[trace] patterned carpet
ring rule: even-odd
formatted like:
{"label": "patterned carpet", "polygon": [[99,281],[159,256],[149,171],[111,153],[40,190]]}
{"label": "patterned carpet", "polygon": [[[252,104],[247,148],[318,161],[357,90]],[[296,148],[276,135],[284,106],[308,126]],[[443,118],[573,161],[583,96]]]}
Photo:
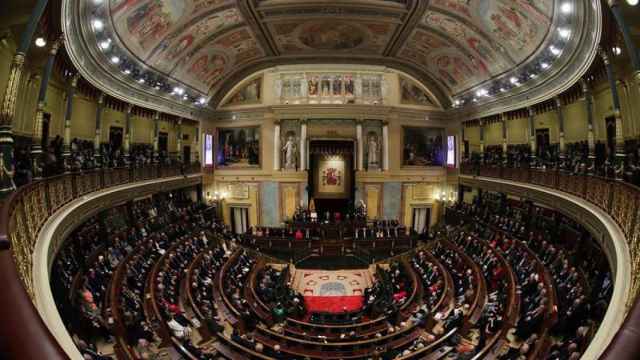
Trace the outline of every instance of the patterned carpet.
{"label": "patterned carpet", "polygon": [[326,270],[304,270],[300,269],[294,271],[292,284],[293,288],[299,292],[304,296],[307,309],[310,312],[320,312],[337,313],[357,310],[362,306],[364,290],[372,284],[372,277],[369,269],[328,271]]}

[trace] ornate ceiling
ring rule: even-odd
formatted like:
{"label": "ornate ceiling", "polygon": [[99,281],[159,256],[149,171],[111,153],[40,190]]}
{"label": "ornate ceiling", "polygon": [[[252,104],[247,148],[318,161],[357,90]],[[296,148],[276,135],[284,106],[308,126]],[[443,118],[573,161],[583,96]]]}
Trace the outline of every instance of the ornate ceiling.
{"label": "ornate ceiling", "polygon": [[[583,60],[590,60],[598,39],[599,11],[598,0],[288,0],[94,0],[82,1],[64,0],[63,13],[70,55],[86,77],[115,92],[122,90],[140,100],[173,107],[174,112],[194,111],[194,105],[208,103],[215,108],[233,85],[255,71],[280,64],[321,63],[345,63],[385,65],[406,72],[419,80],[436,95],[441,103],[459,107],[488,103],[536,87],[525,83],[541,75],[551,77],[581,53]],[[591,36],[585,35],[585,27],[590,25]],[[574,64],[574,73],[584,68]]]}

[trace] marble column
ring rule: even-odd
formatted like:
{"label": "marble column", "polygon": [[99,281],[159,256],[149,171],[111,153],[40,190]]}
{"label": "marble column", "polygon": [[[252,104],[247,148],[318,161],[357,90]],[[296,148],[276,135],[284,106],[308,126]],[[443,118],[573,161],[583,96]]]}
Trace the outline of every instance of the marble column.
{"label": "marble column", "polygon": [[484,154],[484,144],[485,146],[484,140],[485,142],[484,135],[484,124],[483,120],[479,120],[479,124],[480,148],[480,153],[481,155]]}
{"label": "marble column", "polygon": [[128,104],[126,111],[125,119],[124,150],[123,148],[124,153],[124,157],[128,160],[130,155],[131,131],[132,111],[134,104]]}
{"label": "marble column", "polygon": [[196,157],[195,161],[196,163],[200,163],[201,154],[202,148],[199,144],[200,144],[199,140],[201,135],[200,134],[200,122],[198,122],[198,123],[195,130],[195,143],[196,149],[195,153]]}
{"label": "marble column", "polygon": [[94,156],[98,164],[100,164],[101,153],[100,150],[102,131],[102,118],[104,107],[104,102],[105,94],[101,93],[98,99],[97,106],[96,116],[95,121],[95,127],[94,150]]}
{"label": "marble column", "polygon": [[[44,110],[48,86],[55,60],[56,55],[61,45],[63,40],[59,39],[58,41],[54,42],[49,52],[49,55],[43,71],[42,79],[40,86],[32,136],[31,152],[32,164],[32,172],[34,180],[42,178],[43,164],[43,150],[42,146],[43,140],[42,135]],[[45,143],[48,139],[44,139]]]}
{"label": "marble column", "polygon": [[176,145],[177,155],[176,157],[179,162],[183,162],[183,151],[182,140],[183,136],[182,131],[182,124],[183,120],[182,118],[178,118],[177,123],[177,138]]}
{"label": "marble column", "polygon": [[615,118],[615,124],[616,130],[615,132],[616,152],[618,156],[624,156],[624,140],[623,119],[621,111],[620,99],[617,85],[617,81],[615,71],[609,55],[607,51],[601,48],[599,51],[606,68],[607,76],[612,95],[613,105],[613,110]]}
{"label": "marble column", "polygon": [[507,131],[507,122],[506,115],[507,114],[503,113],[500,116],[501,123],[502,129],[502,146],[503,154],[506,156],[508,144]]}
{"label": "marble column", "polygon": [[300,170],[303,171],[307,170],[307,145],[306,147],[307,139],[307,120],[303,119],[301,122],[300,137]]}
{"label": "marble column", "polygon": [[566,152],[565,135],[564,128],[565,130],[564,123],[564,116],[562,110],[562,103],[560,97],[555,97],[554,101],[555,103],[559,132],[559,144],[560,158],[564,158]]}
{"label": "marble column", "polygon": [[535,112],[533,108],[534,107],[528,107],[528,122],[529,134],[531,153],[532,157],[536,158],[536,152],[537,148],[536,148],[535,123]]}
{"label": "marble column", "polygon": [[632,68],[634,72],[640,72],[640,58],[638,49],[635,44],[631,33],[622,13],[622,9],[620,7],[620,0],[607,0],[613,14],[619,29],[623,36],[624,41],[631,61]]}
{"label": "marble column", "polygon": [[19,87],[24,67],[25,57],[31,44],[33,36],[36,30],[41,17],[47,5],[48,0],[38,0],[33,8],[26,26],[21,35],[21,40],[10,65],[9,73],[7,79],[3,100],[0,107],[0,199],[15,189],[15,185],[13,181],[14,172],[14,144],[12,127],[15,115]]}
{"label": "marble column", "polygon": [[281,152],[282,148],[280,131],[281,133],[281,124],[279,120],[274,121],[274,137],[273,144],[274,142],[273,157],[273,171],[277,171],[281,170]]}
{"label": "marble column", "polygon": [[71,80],[66,94],[67,98],[64,127],[63,150],[63,154],[62,154],[65,167],[68,170],[70,166],[71,148],[71,133],[73,105],[73,100],[77,88],[77,84],[79,79],[79,74],[76,74]]}
{"label": "marble column", "polygon": [[357,171],[364,171],[364,144],[363,133],[362,120],[358,119],[356,122],[357,149]]}
{"label": "marble column", "polygon": [[159,130],[160,112],[156,111],[153,118],[153,160],[154,164],[159,162]]}
{"label": "marble column", "polygon": [[587,135],[589,154],[589,158],[595,158],[595,137],[593,123],[593,98],[591,90],[586,80],[582,79],[581,82],[582,89],[585,101],[585,105],[587,114],[587,128],[588,132]]}
{"label": "marble column", "polygon": [[389,169],[389,125],[387,121],[384,121],[382,125],[383,148],[383,152],[382,167],[383,171],[388,171]]}
{"label": "marble column", "polygon": [[465,150],[465,123],[461,121],[460,140],[458,149],[459,155],[460,153],[459,158],[460,160],[466,157]]}

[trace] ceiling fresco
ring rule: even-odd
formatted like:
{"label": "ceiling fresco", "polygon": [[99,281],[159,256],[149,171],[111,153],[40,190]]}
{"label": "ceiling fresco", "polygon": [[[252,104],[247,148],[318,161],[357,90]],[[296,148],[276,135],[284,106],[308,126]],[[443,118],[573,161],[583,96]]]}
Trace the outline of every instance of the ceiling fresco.
{"label": "ceiling fresco", "polygon": [[[105,29],[84,35],[84,41],[99,43],[112,38],[119,51],[118,56],[139,67],[141,72],[152,73],[154,79],[163,77],[183,85],[197,96],[204,96],[215,107],[231,86],[257,70],[279,64],[307,63],[313,58],[319,63],[357,63],[389,66],[407,72],[433,91],[442,103],[452,103],[454,99],[518,68],[533,60],[556,38],[555,33],[563,20],[558,11],[561,6],[569,6],[582,14],[590,8],[575,0],[372,0],[367,1],[285,0],[114,0],[78,2],[63,0],[78,11],[80,21],[90,22],[96,15],[105,16]],[[577,21],[566,22],[571,34],[580,32],[583,25]],[[104,50],[107,64],[111,54]]]}

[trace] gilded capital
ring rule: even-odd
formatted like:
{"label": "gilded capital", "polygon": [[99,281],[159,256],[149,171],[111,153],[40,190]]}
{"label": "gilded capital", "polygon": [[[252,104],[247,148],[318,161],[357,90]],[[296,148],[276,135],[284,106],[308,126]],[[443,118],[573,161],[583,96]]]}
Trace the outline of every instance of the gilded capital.
{"label": "gilded capital", "polygon": [[74,88],[76,88],[78,83],[79,77],[80,79],[80,74],[78,73],[74,75],[71,81],[71,86]]}
{"label": "gilded capital", "polygon": [[608,54],[606,50],[601,47],[598,50],[598,52],[602,59],[605,65],[610,65],[610,59]]}

